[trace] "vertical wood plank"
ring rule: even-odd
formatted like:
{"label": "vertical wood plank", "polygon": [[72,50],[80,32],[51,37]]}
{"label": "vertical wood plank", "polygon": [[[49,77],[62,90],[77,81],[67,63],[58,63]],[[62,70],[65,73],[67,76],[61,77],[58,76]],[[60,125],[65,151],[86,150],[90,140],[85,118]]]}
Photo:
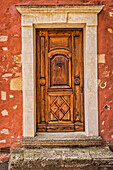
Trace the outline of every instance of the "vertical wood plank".
{"label": "vertical wood plank", "polygon": [[40,65],[40,40],[39,33],[37,30],[37,36],[36,34],[37,38],[36,37],[37,45],[37,58],[36,62],[37,60],[36,66],[36,70],[37,74],[36,77],[36,81],[37,85],[36,83],[37,91],[37,97],[36,95],[37,103],[36,107],[37,111],[37,123],[40,123],[41,121],[41,106],[40,108],[41,104],[40,100],[41,102],[40,95],[40,80],[39,82],[40,78],[40,68],[41,70]]}
{"label": "vertical wood plank", "polygon": [[47,96],[48,82],[48,31],[46,31],[45,34],[45,76],[46,80],[45,89],[45,121],[47,124],[48,120],[48,105],[47,100],[48,102]]}
{"label": "vertical wood plank", "polygon": [[[80,119],[79,114],[80,116],[80,86],[75,85],[74,88],[75,86],[75,92],[74,90],[75,95],[74,93],[75,99],[75,103],[74,118],[75,118],[74,121],[79,121]],[[79,50],[79,37],[74,36],[76,37],[74,37],[75,47],[75,70],[74,77],[75,77],[79,76],[80,78],[79,65],[80,67],[79,59],[80,61]],[[74,32],[76,33],[74,34],[79,35],[79,32],[77,31]]]}
{"label": "vertical wood plank", "polygon": [[71,63],[72,69],[71,67],[72,71],[72,87],[74,93],[74,77],[75,63],[75,52],[74,41],[74,37],[75,31],[72,31],[72,56],[71,60],[72,64]]}
{"label": "vertical wood plank", "polygon": [[75,113],[75,122],[79,122],[81,123],[80,126],[76,126],[76,131],[80,131],[84,130],[84,72],[83,57],[83,45],[82,30],[78,30],[80,31],[76,31],[76,35],[80,35],[77,37],[75,35],[75,44],[76,48],[75,59],[76,63],[75,64],[76,67],[75,72],[75,76],[79,76],[80,78],[80,85],[76,86],[75,87],[75,106],[76,104]]}
{"label": "vertical wood plank", "polygon": [[83,88],[83,92],[81,89],[80,92],[80,99],[81,103],[80,108],[81,106],[80,111],[81,116],[80,114],[81,122],[84,122],[84,71],[83,56],[83,35],[81,30],[80,32],[80,37],[79,50],[80,48],[79,52],[81,57],[80,58],[80,73],[81,81],[80,88]]}
{"label": "vertical wood plank", "polygon": [[[45,37],[43,36],[41,36],[41,41],[40,39],[41,43],[41,73],[40,82],[42,78],[45,78]],[[44,122],[45,120],[45,86],[40,83],[41,93],[41,122]]]}

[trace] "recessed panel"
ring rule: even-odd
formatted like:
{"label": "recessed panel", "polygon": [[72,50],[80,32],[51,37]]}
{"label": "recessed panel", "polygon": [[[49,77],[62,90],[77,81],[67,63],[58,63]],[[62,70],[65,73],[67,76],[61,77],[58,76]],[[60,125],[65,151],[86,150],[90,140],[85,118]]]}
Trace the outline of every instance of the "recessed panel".
{"label": "recessed panel", "polygon": [[62,94],[64,93],[55,93],[53,94],[48,94],[49,110],[48,109],[49,118],[49,122],[54,122],[52,123],[59,122],[71,122],[72,120],[72,105],[73,101],[71,92],[69,95],[69,93],[65,94],[66,93]]}
{"label": "recessed panel", "polygon": [[59,36],[61,37],[51,37],[50,40],[50,48],[61,47],[69,47],[69,37],[65,37]]}
{"label": "recessed panel", "polygon": [[64,85],[69,86],[69,59],[65,57],[67,56],[63,55],[55,55],[57,56],[53,56],[50,60],[50,80],[51,78],[50,83],[51,83],[50,86],[62,86]]}

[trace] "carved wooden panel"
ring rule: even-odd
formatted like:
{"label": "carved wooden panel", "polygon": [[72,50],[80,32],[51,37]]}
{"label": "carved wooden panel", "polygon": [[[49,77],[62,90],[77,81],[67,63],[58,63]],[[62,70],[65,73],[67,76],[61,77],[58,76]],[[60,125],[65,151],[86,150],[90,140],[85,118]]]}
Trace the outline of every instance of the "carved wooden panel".
{"label": "carved wooden panel", "polygon": [[71,37],[72,31],[66,31],[68,30],[63,31],[65,30],[61,30],[59,31],[55,32],[57,31],[51,31],[53,32],[49,31],[48,32],[49,37],[48,41],[49,39],[48,43],[49,49],[48,47],[49,51],[57,48],[63,48],[67,49],[71,51],[71,47],[72,35]]}
{"label": "carved wooden panel", "polygon": [[50,86],[60,86],[65,85],[69,86],[69,59],[64,55],[59,55],[61,54],[53,56],[50,60],[50,84],[51,82]]}
{"label": "carved wooden panel", "polygon": [[58,123],[68,122],[68,123],[73,121],[73,95],[68,93],[49,93],[48,96],[48,107],[49,121],[48,119],[49,123],[56,123],[60,122]]}
{"label": "carved wooden panel", "polygon": [[68,37],[64,37],[62,36],[60,37],[51,37],[50,40],[50,49],[57,47],[57,48],[60,47],[67,47],[65,48],[69,47],[69,42]]}

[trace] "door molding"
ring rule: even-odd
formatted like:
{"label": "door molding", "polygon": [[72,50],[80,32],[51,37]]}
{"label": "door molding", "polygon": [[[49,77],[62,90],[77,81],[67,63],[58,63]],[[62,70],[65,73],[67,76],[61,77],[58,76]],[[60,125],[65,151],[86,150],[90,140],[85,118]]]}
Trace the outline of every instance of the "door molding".
{"label": "door molding", "polygon": [[[36,132],[36,74],[36,28],[83,28],[83,44],[84,50],[83,48],[84,64],[84,98],[85,120],[85,135],[90,136],[98,136],[98,96],[97,73],[97,14],[101,11],[104,6],[102,5],[81,5],[69,6],[65,5],[55,6],[42,6],[34,5],[36,6],[28,5],[16,5],[17,9],[21,15],[22,39],[22,61],[23,83],[23,137],[34,137]],[[80,134],[84,132],[79,132]]]}

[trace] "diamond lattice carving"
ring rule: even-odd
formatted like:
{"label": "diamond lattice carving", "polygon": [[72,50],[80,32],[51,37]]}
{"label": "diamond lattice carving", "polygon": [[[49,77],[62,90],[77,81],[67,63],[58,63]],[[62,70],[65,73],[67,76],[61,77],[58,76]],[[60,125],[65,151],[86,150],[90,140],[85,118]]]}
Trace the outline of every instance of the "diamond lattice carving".
{"label": "diamond lattice carving", "polygon": [[50,113],[51,121],[62,121],[66,120],[64,121],[69,121],[71,116],[70,113],[71,113],[70,111],[69,96],[63,97],[65,96],[57,96],[59,97],[54,97],[54,100],[52,96],[51,98],[52,102],[50,106]]}

